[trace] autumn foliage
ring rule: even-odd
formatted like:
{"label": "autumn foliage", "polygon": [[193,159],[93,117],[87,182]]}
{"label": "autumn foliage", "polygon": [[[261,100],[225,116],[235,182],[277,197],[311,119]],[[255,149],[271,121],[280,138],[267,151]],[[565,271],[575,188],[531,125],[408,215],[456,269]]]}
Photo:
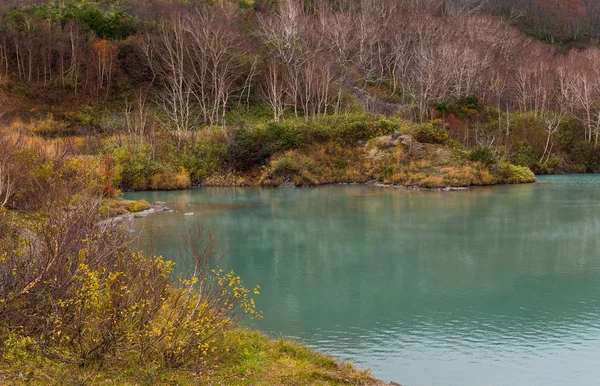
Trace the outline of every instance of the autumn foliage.
{"label": "autumn foliage", "polygon": [[[98,158],[105,182],[122,189],[172,189],[202,183],[209,177],[255,172],[255,167],[268,166],[280,152],[312,143],[324,143],[337,134],[366,141],[376,136],[376,132],[364,133],[362,127],[371,127],[363,112],[438,127],[464,147],[488,147],[498,160],[512,161],[540,172],[563,170],[596,171],[594,150],[600,137],[600,87],[597,62],[599,49],[585,44],[595,34],[598,6],[584,0],[487,1],[484,6],[473,0],[301,2],[282,0],[246,2],[229,1],[205,2],[123,2],[111,8],[96,2],[44,2],[26,7],[6,4],[0,10],[0,73],[7,87],[4,92],[17,97],[4,118],[13,131],[47,139],[79,137],[83,142],[71,151]],[[292,141],[294,127],[311,124],[316,130]],[[352,135],[331,127],[332,117],[340,117],[335,126],[354,125]],[[113,189],[107,185],[102,190],[112,195]],[[506,17],[489,15],[500,10]],[[112,159],[109,173],[106,154]]]}

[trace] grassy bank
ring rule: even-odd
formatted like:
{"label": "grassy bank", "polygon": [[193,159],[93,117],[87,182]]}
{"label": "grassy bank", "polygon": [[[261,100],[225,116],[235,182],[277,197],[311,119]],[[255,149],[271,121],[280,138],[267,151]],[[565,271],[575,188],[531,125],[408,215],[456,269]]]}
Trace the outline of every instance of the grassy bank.
{"label": "grassy bank", "polygon": [[[300,118],[289,117],[281,122],[270,121],[258,112],[250,111],[245,125],[226,127],[204,127],[182,138],[158,130],[149,138],[138,138],[127,135],[98,135],[78,137],[43,138],[27,130],[18,135],[10,134],[12,127],[5,130],[6,143],[20,143],[17,153],[31,148],[43,152],[46,158],[60,156],[62,149],[69,149],[72,169],[102,186],[103,193],[110,197],[123,190],[184,189],[192,185],[217,186],[278,186],[284,184],[299,186],[314,186],[333,183],[363,183],[369,181],[415,187],[434,188],[532,182],[535,178],[524,163],[515,163],[490,147],[479,146],[469,147],[454,139],[441,120],[423,123],[415,123],[398,117],[389,118],[363,113],[327,116],[307,121]],[[46,121],[29,124],[32,127],[57,125]]]}
{"label": "grassy bank", "polygon": [[[236,173],[210,175],[200,183],[210,186],[314,186],[336,183],[360,183],[373,182],[411,187],[428,188],[463,187],[502,184],[527,183],[535,181],[535,176],[527,167],[517,166],[498,158],[490,149],[479,147],[468,149],[451,139],[442,126],[431,124],[415,124],[409,121],[354,117],[332,124],[336,129],[315,125],[318,129],[307,135],[303,128],[287,128],[280,132],[290,144],[278,139],[271,139],[268,135],[252,133],[247,135],[265,150],[271,145],[275,150],[262,153],[264,158],[260,163],[243,168]],[[275,130],[267,126],[264,131]],[[346,133],[340,126],[349,128]]]}
{"label": "grassy bank", "polygon": [[373,379],[368,372],[355,369],[351,364],[340,362],[326,355],[314,352],[300,343],[284,339],[272,339],[256,331],[237,329],[228,333],[226,338],[218,348],[211,362],[201,369],[166,369],[155,363],[143,366],[135,363],[92,364],[86,367],[81,367],[49,360],[45,358],[24,353],[12,353],[19,359],[10,361],[0,361],[0,383],[4,385],[44,385],[49,383],[65,385],[149,385],[164,384],[191,385],[366,385],[384,385],[384,383]]}

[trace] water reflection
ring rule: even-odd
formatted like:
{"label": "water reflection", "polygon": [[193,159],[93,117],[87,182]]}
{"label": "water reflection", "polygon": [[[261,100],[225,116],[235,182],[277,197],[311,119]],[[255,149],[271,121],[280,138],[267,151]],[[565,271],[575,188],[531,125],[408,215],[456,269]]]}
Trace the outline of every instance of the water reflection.
{"label": "water reflection", "polygon": [[[562,382],[592,385],[600,374],[595,365],[599,350],[600,240],[600,178],[593,176],[553,177],[550,184],[487,188],[456,192],[427,192],[359,186],[334,186],[311,189],[212,188],[178,192],[133,193],[132,197],[164,201],[178,213],[156,214],[136,223],[137,228],[161,228],[165,256],[174,256],[182,232],[193,222],[202,220],[228,252],[225,263],[235,269],[250,284],[258,283],[264,288],[258,303],[266,317],[253,325],[264,330],[302,338],[312,346],[374,368],[375,375],[408,384],[542,384]],[[196,216],[184,217],[184,212],[194,212]]]}

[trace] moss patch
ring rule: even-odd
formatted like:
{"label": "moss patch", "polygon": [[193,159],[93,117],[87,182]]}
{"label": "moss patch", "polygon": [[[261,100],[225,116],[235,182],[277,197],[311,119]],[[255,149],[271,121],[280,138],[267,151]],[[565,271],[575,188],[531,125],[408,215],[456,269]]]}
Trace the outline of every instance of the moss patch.
{"label": "moss patch", "polygon": [[143,200],[135,200],[113,199],[105,199],[100,208],[101,213],[106,216],[114,216],[123,214],[140,212],[151,208],[151,205],[147,201]]}

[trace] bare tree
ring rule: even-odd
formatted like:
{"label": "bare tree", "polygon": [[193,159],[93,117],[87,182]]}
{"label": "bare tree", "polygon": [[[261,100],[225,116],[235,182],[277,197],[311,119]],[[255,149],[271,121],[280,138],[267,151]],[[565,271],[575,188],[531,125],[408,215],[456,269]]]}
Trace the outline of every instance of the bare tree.
{"label": "bare tree", "polygon": [[194,75],[194,81],[193,96],[200,106],[205,122],[212,125],[225,123],[225,113],[232,94],[243,89],[254,70],[255,63],[249,72],[242,59],[250,53],[250,46],[242,37],[237,29],[240,23],[235,6],[227,3],[219,3],[212,6],[205,5],[197,7],[194,14],[186,18],[185,28],[190,40],[188,48],[189,63]]}
{"label": "bare tree", "polygon": [[546,136],[545,148],[539,161],[539,164],[546,165],[552,155],[552,151],[554,144],[554,137],[559,130],[566,116],[568,107],[568,96],[567,69],[563,67],[558,69],[554,87],[545,87],[542,92],[543,96],[543,105],[539,112],[545,126]]}
{"label": "bare tree", "polygon": [[568,79],[568,89],[571,105],[571,112],[574,117],[580,121],[585,130],[584,136],[586,141],[597,143],[600,135],[600,70],[597,65],[600,55],[599,49],[591,49],[582,53],[572,53],[568,63],[569,69],[567,73]]}
{"label": "bare tree", "polygon": [[283,65],[276,59],[267,60],[265,72],[265,78],[261,88],[263,98],[270,106],[273,112],[273,118],[277,123],[281,118],[284,111],[284,97],[285,93],[283,77]]}
{"label": "bare tree", "polygon": [[193,105],[195,84],[195,78],[189,74],[187,55],[186,24],[184,17],[181,13],[173,14],[169,22],[161,23],[159,36],[154,42],[149,37],[142,44],[143,50],[153,71],[162,82],[163,90],[159,97],[159,102],[165,117],[158,116],[164,127],[175,133],[180,148],[183,140],[198,121],[198,117],[195,113]]}
{"label": "bare tree", "polygon": [[12,161],[14,145],[7,137],[0,136],[0,208],[6,206],[16,191],[15,186],[15,177],[12,165]]}
{"label": "bare tree", "polygon": [[306,30],[306,25],[308,21],[308,17],[304,15],[301,6],[298,1],[290,0],[283,0],[278,3],[276,11],[271,15],[258,16],[259,27],[258,34],[267,44],[267,56],[275,58],[283,63],[283,71],[282,76],[286,86],[287,99],[297,116],[299,110],[298,99],[298,95],[300,91],[300,70],[306,59],[301,42],[301,37]]}

